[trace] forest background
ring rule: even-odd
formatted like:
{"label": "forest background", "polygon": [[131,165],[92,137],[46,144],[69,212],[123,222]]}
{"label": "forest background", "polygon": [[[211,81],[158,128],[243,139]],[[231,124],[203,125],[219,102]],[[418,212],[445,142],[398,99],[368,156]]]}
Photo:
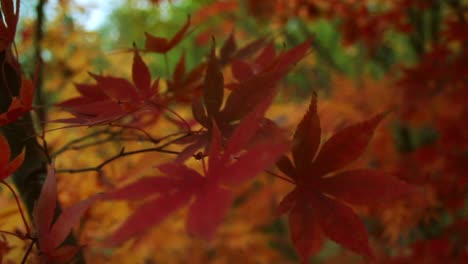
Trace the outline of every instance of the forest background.
{"label": "forest background", "polygon": [[[468,113],[467,2],[462,0],[295,0],[155,1],[135,0],[119,1],[105,8],[100,24],[89,18],[94,5],[85,1],[22,1],[17,27],[13,23],[18,1],[2,0],[1,42],[2,78],[0,107],[2,131],[0,167],[2,182],[0,197],[0,254],[2,263],[68,262],[71,257],[78,263],[287,263],[465,263],[468,259],[467,209]],[[350,168],[370,168],[389,177],[378,180],[385,188],[347,186],[368,193],[356,198],[354,192],[339,188],[349,209],[359,214],[361,222],[346,226],[347,218],[332,225],[313,213],[311,219],[319,218],[319,231],[297,219],[297,207],[287,207],[289,216],[278,216],[278,206],[299,181],[281,162],[264,164],[258,174],[232,188],[233,202],[212,238],[185,222],[192,209],[176,210],[164,216],[155,216],[161,209],[148,210],[146,218],[163,218],[140,230],[126,228],[125,224],[149,200],[149,195],[135,199],[125,187],[153,176],[175,173],[177,165],[163,167],[176,159],[199,172],[206,171],[199,161],[215,146],[217,128],[196,115],[196,99],[202,97],[209,118],[212,97],[207,91],[216,85],[220,73],[226,98],[248,80],[264,73],[272,74],[263,82],[273,81],[275,92],[264,92],[252,112],[263,116],[263,105],[272,103],[266,114],[293,143],[305,129],[305,120],[319,118],[322,142],[345,130],[351,144],[359,145],[360,157]],[[147,92],[160,92],[156,102],[165,108],[133,117],[135,104],[125,105],[106,116],[90,108],[82,109],[75,99],[86,97],[88,87],[94,89],[122,83],[101,76],[124,78],[142,88],[148,77],[134,70],[145,71],[146,64],[152,85]],[[165,141],[187,127],[193,129],[206,128],[208,146],[204,153],[193,152],[183,159],[180,154],[188,142]],[[54,224],[65,229],[59,237],[47,236],[53,216],[55,199],[41,194],[51,192],[54,176],[57,180],[58,201],[66,217],[58,217]],[[222,139],[237,143],[241,140],[220,127]],[[261,129],[249,123],[247,114],[234,126]],[[345,149],[336,148],[330,159],[339,160]],[[14,188],[23,202],[20,211],[10,187]],[[58,247],[73,226],[73,232],[64,244],[84,246]],[[354,124],[362,125],[354,135],[347,129]],[[167,37],[165,45],[155,40],[150,36]],[[357,241],[363,233],[368,233],[369,241]],[[292,145],[294,166],[300,163]],[[361,134],[369,134],[360,147]],[[378,118],[372,128],[364,128]],[[46,231],[39,229],[45,220]],[[274,143],[281,150],[285,144]],[[126,236],[121,230],[132,230]],[[153,81],[159,78],[157,89]]]}

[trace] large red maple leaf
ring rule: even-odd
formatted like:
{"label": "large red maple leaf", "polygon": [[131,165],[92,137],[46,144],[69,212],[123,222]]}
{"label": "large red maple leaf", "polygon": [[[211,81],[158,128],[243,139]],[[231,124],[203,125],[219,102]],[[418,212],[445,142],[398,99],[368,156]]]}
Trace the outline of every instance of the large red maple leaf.
{"label": "large red maple leaf", "polygon": [[56,210],[57,200],[57,195],[56,176],[54,168],[52,164],[48,169],[48,174],[33,212],[33,220],[37,233],[37,240],[41,256],[41,263],[67,263],[80,251],[80,246],[66,245],[62,245],[74,226],[77,224],[82,216],[93,202],[100,196],[95,195],[72,206],[64,209],[58,217],[54,218]]}
{"label": "large red maple leaf", "polygon": [[376,127],[384,117],[384,112],[368,120],[347,127],[339,131],[324,143],[319,150],[321,135],[320,121],[317,114],[316,95],[314,95],[307,112],[298,126],[293,137],[292,150],[293,163],[288,157],[284,156],[277,162],[278,169],[290,177],[296,186],[281,202],[278,208],[278,213],[282,214],[289,211],[289,223],[292,241],[301,258],[303,263],[307,263],[309,257],[319,250],[324,236],[353,251],[364,256],[371,257],[372,253],[368,243],[367,232],[358,215],[346,204],[365,205],[371,205],[405,195],[412,191],[411,187],[404,182],[378,171],[367,169],[357,169],[342,171],[344,167],[357,159],[364,151]]}
{"label": "large red maple leaf", "polygon": [[217,227],[222,221],[232,202],[232,192],[228,188],[242,183],[256,176],[267,166],[275,162],[279,156],[287,150],[288,146],[280,135],[268,142],[259,143],[246,149],[246,145],[258,129],[264,113],[270,102],[264,101],[256,109],[245,117],[232,134],[223,151],[221,135],[217,125],[213,123],[213,134],[208,158],[208,168],[203,175],[192,169],[180,163],[170,163],[159,166],[159,170],[167,176],[144,178],[134,183],[112,192],[106,195],[107,199],[115,200],[142,199],[147,199],[115,232],[106,242],[107,245],[117,245],[129,239],[145,232],[150,227],[158,224],[170,214],[185,205],[190,203],[186,223],[187,231],[191,234],[209,240],[214,236]]}

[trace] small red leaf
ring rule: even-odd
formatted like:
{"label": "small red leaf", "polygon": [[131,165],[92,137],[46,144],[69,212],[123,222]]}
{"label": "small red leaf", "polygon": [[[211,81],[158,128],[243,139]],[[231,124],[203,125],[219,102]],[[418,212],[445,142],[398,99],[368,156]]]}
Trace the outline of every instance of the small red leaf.
{"label": "small red leaf", "polygon": [[163,38],[154,36],[148,33],[145,33],[146,38],[145,45],[145,50],[149,52],[152,52],[164,54],[168,52],[173,48],[182,40],[186,33],[190,25],[190,15],[187,19],[186,24],[174,35],[172,39],[168,40],[167,38]]}
{"label": "small red leaf", "polygon": [[0,168],[2,168],[6,167],[10,160],[11,153],[9,145],[7,140],[1,135],[0,136]]}
{"label": "small red leaf", "polygon": [[10,160],[11,156],[11,152],[10,147],[7,140],[1,135],[0,136],[0,180],[4,180],[5,179],[19,168],[22,164],[24,160],[25,155],[25,151],[24,150],[16,157],[11,161]]}
{"label": "small red leaf", "polygon": [[23,148],[23,151],[9,163],[6,167],[5,173],[6,175],[10,175],[14,173],[23,163],[25,158],[25,151]]}

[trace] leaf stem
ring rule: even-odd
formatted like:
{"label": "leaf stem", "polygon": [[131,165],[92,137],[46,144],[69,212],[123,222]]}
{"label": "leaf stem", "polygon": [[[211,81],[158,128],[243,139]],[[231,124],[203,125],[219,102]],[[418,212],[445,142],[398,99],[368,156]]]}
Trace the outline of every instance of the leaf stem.
{"label": "leaf stem", "polygon": [[25,240],[25,237],[23,237],[15,233],[8,231],[0,230],[0,234],[1,233],[8,235],[13,236],[21,240]]}
{"label": "leaf stem", "polygon": [[267,170],[265,170],[265,172],[275,177],[283,180],[292,184],[296,185],[297,184],[293,181],[283,176],[277,174],[271,171]]}

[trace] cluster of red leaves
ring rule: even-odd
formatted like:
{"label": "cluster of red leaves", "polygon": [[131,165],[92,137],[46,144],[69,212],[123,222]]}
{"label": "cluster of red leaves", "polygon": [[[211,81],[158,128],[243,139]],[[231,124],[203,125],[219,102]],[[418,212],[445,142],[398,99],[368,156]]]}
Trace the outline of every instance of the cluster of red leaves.
{"label": "cluster of red leaves", "polygon": [[[216,53],[214,42],[207,62],[201,64],[185,77],[185,56],[180,58],[168,87],[175,101],[192,101],[193,118],[204,128],[184,138],[178,144],[188,144],[175,161],[158,166],[164,176],[147,177],[108,193],[105,197],[109,200],[145,200],[140,206],[104,243],[109,246],[116,246],[130,239],[143,234],[145,230],[160,223],[176,210],[189,204],[186,228],[189,233],[208,240],[212,238],[232,202],[232,192],[226,187],[234,187],[254,177],[278,159],[288,148],[278,126],[262,116],[276,93],[276,85],[296,63],[305,56],[310,46],[309,40],[287,51],[277,54],[274,46],[262,38],[238,50],[232,33],[222,46],[219,60]],[[377,202],[372,196],[379,195],[379,202],[388,201],[411,192],[411,188],[403,182],[376,171],[362,169],[345,171],[330,175],[358,158],[365,149],[374,131],[384,114],[342,130],[325,143],[316,155],[321,137],[319,120],[316,110],[316,98],[314,95],[309,110],[299,125],[294,136],[292,148],[294,164],[284,155],[278,163],[279,168],[292,179],[296,187],[280,204],[279,213],[290,211],[291,238],[303,261],[319,250],[323,235],[362,255],[372,257],[367,237],[367,231],[357,215],[346,203],[361,205],[372,205]],[[122,78],[91,75],[98,81],[96,85],[76,85],[82,96],[59,104],[77,117],[58,121],[83,125],[108,125],[127,116],[151,107],[161,109],[171,100],[162,100],[157,94],[157,81],[152,84],[148,70],[135,48],[132,74],[134,85]],[[182,40],[189,28],[190,18],[186,24],[170,39],[156,37],[146,33],[145,51],[166,54]],[[203,175],[181,163],[201,148],[206,150],[196,157],[203,162],[208,155],[208,166]],[[222,70],[222,65],[230,65],[235,82],[225,84]],[[196,75],[205,70],[203,82],[199,85]],[[196,87],[202,87],[201,97],[197,98]],[[225,99],[225,88],[231,89],[229,95]],[[244,60],[258,52],[254,60]],[[187,87],[193,91],[187,95]],[[349,232],[350,225],[354,232]]]}
{"label": "cluster of red leaves", "polygon": [[[49,166],[48,173],[39,198],[34,209],[33,220],[36,230],[35,237],[30,231],[27,223],[25,221],[26,234],[17,236],[22,239],[31,239],[37,242],[41,258],[41,263],[68,263],[79,251],[80,247],[67,245],[61,246],[64,241],[71,231],[72,227],[77,224],[83,214],[88,208],[99,196],[94,196],[62,211],[59,216],[55,218],[57,199],[57,194],[55,170],[53,166]],[[25,155],[24,151],[10,162],[11,155],[10,148],[5,138],[0,135],[0,181],[11,190],[17,200],[16,195],[5,179],[17,170],[22,165]],[[0,261],[4,254],[10,250],[7,241],[0,241]],[[19,210],[22,210],[18,202]]]}
{"label": "cluster of red leaves", "polygon": [[[233,197],[231,191],[226,188],[238,185],[256,176],[266,167],[274,163],[279,156],[286,151],[288,145],[284,142],[275,140],[259,143],[246,149],[246,145],[258,130],[265,111],[271,100],[264,101],[252,112],[247,115],[236,128],[227,142],[223,150],[222,145],[222,137],[216,123],[213,121],[213,130],[209,154],[208,167],[203,176],[196,171],[180,163],[169,163],[158,166],[159,170],[167,176],[145,178],[122,188],[111,192],[106,195],[106,199],[116,200],[141,199],[151,197],[137,209],[107,241],[108,245],[116,245],[137,235],[141,235],[148,227],[158,224],[171,213],[186,204],[190,203],[186,224],[188,232],[196,236],[206,239],[212,239],[218,226],[231,205]],[[195,201],[190,202],[193,196]]]}
{"label": "cluster of red leaves", "polygon": [[[33,220],[36,230],[36,237],[32,235],[26,222],[25,222],[27,233],[18,237],[25,239],[33,239],[33,241],[37,241],[40,252],[41,259],[41,263],[68,263],[77,254],[80,249],[78,246],[61,246],[64,241],[71,231],[72,227],[77,224],[83,214],[88,208],[99,196],[94,196],[62,211],[59,216],[55,218],[57,199],[57,194],[55,170],[53,166],[49,166],[48,173],[39,198],[34,209]],[[12,189],[4,180],[21,166],[24,160],[25,154],[24,151],[10,162],[10,157],[11,153],[8,143],[4,137],[0,135],[0,180],[12,191]],[[0,258],[9,251],[8,243],[5,241],[1,242]],[[22,210],[20,206],[18,210]]]}
{"label": "cluster of red leaves", "polygon": [[[276,93],[276,85],[293,65],[303,58],[310,45],[309,40],[300,45],[276,57],[273,46],[269,45],[264,48],[255,62],[255,68],[233,56],[231,63],[231,68],[234,76],[239,82],[228,84],[232,91],[227,98],[223,109],[221,109],[224,98],[224,80],[218,60],[213,46],[210,57],[206,67],[206,73],[204,81],[204,88],[202,98],[193,100],[192,111],[195,120],[203,126],[206,130],[184,139],[184,143],[191,142],[179,156],[179,160],[183,160],[190,156],[198,149],[202,147],[207,147],[213,131],[212,120],[216,123],[224,139],[233,131],[233,124],[242,119],[258,105],[263,99],[273,97]],[[261,131],[268,134],[268,131],[274,131],[274,125],[269,120],[264,120]]]}

